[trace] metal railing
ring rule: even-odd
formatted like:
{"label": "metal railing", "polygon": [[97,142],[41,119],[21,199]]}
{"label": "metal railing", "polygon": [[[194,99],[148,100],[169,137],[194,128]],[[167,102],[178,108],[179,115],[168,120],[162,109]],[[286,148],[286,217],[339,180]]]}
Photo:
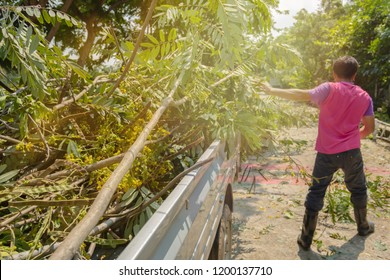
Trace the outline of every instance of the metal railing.
{"label": "metal railing", "polygon": [[390,142],[390,124],[379,120],[377,119],[375,119],[375,130],[373,134],[374,136],[374,140],[379,139],[384,140]]}

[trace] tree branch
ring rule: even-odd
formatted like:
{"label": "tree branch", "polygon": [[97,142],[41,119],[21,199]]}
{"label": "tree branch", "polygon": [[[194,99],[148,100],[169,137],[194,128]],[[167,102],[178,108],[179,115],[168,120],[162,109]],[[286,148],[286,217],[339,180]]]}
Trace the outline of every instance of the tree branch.
{"label": "tree branch", "polygon": [[185,147],[181,149],[175,153],[167,156],[167,157],[164,158],[164,160],[171,160],[185,151],[195,146],[204,141],[204,137],[203,136],[193,142],[189,144]]}
{"label": "tree branch", "polygon": [[173,101],[173,95],[177,90],[182,80],[186,70],[183,70],[177,79],[168,97],[164,99],[160,107],[156,111],[149,122],[144,128],[133,144],[125,154],[122,160],[103,186],[91,207],[85,216],[75,227],[69,234],[49,259],[71,259],[89,234],[104,214],[118,186],[123,178],[131,167],[135,159],[144,147],[148,137],[153,129],[157,124],[163,114]]}
{"label": "tree branch", "polygon": [[13,127],[9,125],[8,124],[7,122],[2,120],[1,118],[0,121],[6,128],[7,128],[11,130],[17,131],[18,129]]}
{"label": "tree branch", "polygon": [[95,235],[101,233],[114,224],[118,222],[124,218],[130,218],[146,209],[149,206],[165,194],[181,179],[186,175],[192,171],[214,160],[214,157],[206,160],[199,162],[188,168],[180,173],[166,185],[163,189],[150,199],[139,206],[131,208],[126,210],[121,213],[116,214],[112,214],[112,217],[108,219],[94,228],[89,235]]}
{"label": "tree branch", "polygon": [[[59,22],[57,22],[51,29],[46,37],[46,39],[49,43],[52,40],[59,29],[61,23]],[[66,0],[66,1],[63,6],[62,5],[61,11],[66,13],[71,5],[73,1],[74,0]]]}
{"label": "tree branch", "polygon": [[1,81],[0,82],[0,86],[2,87],[10,93],[11,93],[15,92],[11,89],[5,84]]}
{"label": "tree branch", "polygon": [[138,50],[141,44],[146,28],[148,25],[153,13],[155,7],[157,3],[157,0],[152,0],[150,7],[148,12],[141,30],[139,34],[135,45],[133,51],[129,60],[126,64],[125,68],[120,77],[113,86],[108,94],[109,98],[124,79],[127,74],[128,70],[129,72],[130,67],[134,60]]}
{"label": "tree branch", "polygon": [[125,134],[127,131],[136,121],[144,116],[145,116],[151,105],[151,101],[149,101],[145,106],[134,118],[131,122],[131,123],[125,126],[121,132],[121,135]]}
{"label": "tree branch", "polygon": [[47,162],[50,156],[50,151],[51,151],[49,146],[47,142],[38,125],[32,117],[28,114],[29,119],[30,119],[36,128],[39,135],[44,144],[46,151],[46,157],[44,162]]}
{"label": "tree branch", "polygon": [[56,111],[65,107],[75,102],[85,95],[91,88],[100,82],[101,82],[100,79],[105,76],[99,76],[95,78],[94,81],[83,90],[75,96],[72,98],[62,101],[62,103],[58,104],[53,107],[53,110]]}

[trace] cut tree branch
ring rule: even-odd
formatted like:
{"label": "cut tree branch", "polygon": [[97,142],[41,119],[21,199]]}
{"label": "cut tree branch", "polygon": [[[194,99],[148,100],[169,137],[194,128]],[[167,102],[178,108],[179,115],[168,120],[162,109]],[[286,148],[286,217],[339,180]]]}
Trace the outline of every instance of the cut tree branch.
{"label": "cut tree branch", "polygon": [[101,82],[102,77],[105,77],[103,76],[97,76],[91,84],[90,84],[83,90],[75,96],[73,98],[67,99],[58,104],[53,107],[53,110],[56,111],[65,107],[75,102],[85,95],[92,87]]}
{"label": "cut tree branch", "polygon": [[108,219],[94,228],[89,235],[95,235],[100,233],[104,231],[110,227],[124,218],[130,218],[144,210],[154,202],[160,198],[165,194],[181,179],[186,175],[196,169],[201,167],[215,159],[211,158],[206,160],[199,162],[188,168],[180,173],[173,179],[159,192],[149,200],[136,207],[131,208],[126,210],[121,213],[116,214],[112,214],[112,217]]}
{"label": "cut tree branch", "polygon": [[41,139],[44,144],[46,151],[46,155],[45,162],[47,162],[48,161],[50,157],[50,153],[51,151],[49,146],[45,138],[38,125],[32,117],[28,114],[29,119],[30,119],[36,128],[39,135]]}
{"label": "cut tree branch", "polygon": [[132,53],[131,56],[126,64],[125,68],[121,75],[114,85],[113,86],[108,94],[109,98],[119,86],[126,76],[134,60],[140,46],[145,33],[146,28],[148,25],[153,13],[155,7],[157,3],[157,0],[153,0],[150,6],[146,17],[143,25],[139,34]]}
{"label": "cut tree branch", "polygon": [[173,101],[173,96],[179,87],[185,73],[184,69],[177,79],[172,89],[167,98],[164,99],[160,107],[156,111],[149,122],[144,128],[133,144],[125,154],[122,160],[103,186],[91,207],[85,216],[75,227],[69,234],[49,259],[71,259],[94,227],[96,226],[100,219],[104,214],[115,192],[121,181],[131,167],[138,154],[141,152],[144,147],[148,137],[153,129],[157,124],[163,114],[171,104]]}

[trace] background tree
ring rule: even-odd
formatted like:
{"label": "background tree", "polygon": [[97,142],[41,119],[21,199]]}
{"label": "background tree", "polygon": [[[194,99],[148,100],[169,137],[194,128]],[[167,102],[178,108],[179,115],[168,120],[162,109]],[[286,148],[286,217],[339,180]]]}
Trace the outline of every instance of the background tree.
{"label": "background tree", "polygon": [[341,52],[350,53],[357,58],[360,63],[360,73],[357,82],[369,91],[374,100],[376,107],[384,106],[388,108],[388,112],[390,115],[390,20],[390,6],[388,1],[380,0],[357,0],[351,2],[349,17],[340,22],[339,26],[346,25],[350,27],[346,31],[346,39],[342,41]]}
{"label": "background tree", "polygon": [[276,39],[277,42],[286,43],[295,48],[301,56],[301,63],[284,64],[283,62],[278,62],[276,75],[283,85],[310,88],[322,82],[332,80],[331,73],[332,61],[341,55],[351,55],[357,58],[361,66],[357,78],[357,83],[371,94],[374,100],[375,107],[388,107],[390,102],[389,57],[390,50],[389,41],[390,34],[389,17],[390,6],[386,0],[356,0],[343,3],[338,0],[323,0],[320,9],[313,13],[302,10],[295,16],[296,23]]}

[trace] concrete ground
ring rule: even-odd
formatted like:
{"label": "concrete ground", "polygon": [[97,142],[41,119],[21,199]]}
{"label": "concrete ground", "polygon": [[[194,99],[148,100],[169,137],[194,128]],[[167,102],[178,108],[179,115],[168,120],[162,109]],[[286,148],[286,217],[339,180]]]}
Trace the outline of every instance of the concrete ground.
{"label": "concrete ground", "polygon": [[[369,219],[375,223],[376,227],[375,233],[367,237],[361,237],[357,235],[355,222],[333,222],[330,213],[320,212],[319,220],[311,251],[306,252],[299,249],[296,240],[301,228],[304,210],[303,206],[308,184],[299,174],[311,174],[315,156],[314,145],[317,129],[314,127],[296,128],[286,131],[286,139],[293,139],[301,145],[291,145],[283,151],[250,158],[242,164],[242,170],[234,189],[233,236],[233,259],[256,260],[341,259],[366,259],[371,260],[390,259],[390,210],[389,205],[382,207],[373,207],[369,209]],[[390,144],[385,142],[375,142],[371,140],[362,140],[362,151],[365,163],[365,168],[368,180],[374,181],[378,175],[381,182],[387,181],[386,188],[390,182]],[[390,203],[388,196],[386,202]],[[354,217],[351,209],[350,215]]]}

